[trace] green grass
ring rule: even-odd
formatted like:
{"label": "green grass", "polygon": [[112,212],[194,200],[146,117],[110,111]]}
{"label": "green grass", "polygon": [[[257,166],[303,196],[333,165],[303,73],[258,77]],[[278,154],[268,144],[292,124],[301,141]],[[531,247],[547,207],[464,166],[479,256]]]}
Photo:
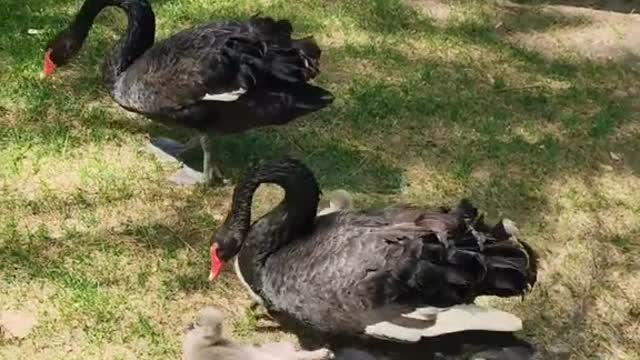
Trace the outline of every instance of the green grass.
{"label": "green grass", "polygon": [[[314,34],[324,49],[319,83],[335,93],[337,100],[331,108],[284,127],[263,129],[221,139],[220,146],[225,171],[236,181],[250,163],[287,154],[300,158],[314,170],[324,190],[343,188],[354,193],[359,207],[402,201],[426,205],[448,205],[467,195],[492,216],[508,216],[519,224],[524,237],[543,254],[539,287],[524,301],[499,301],[500,305],[524,318],[524,335],[545,345],[568,344],[578,359],[599,358],[631,359],[640,347],[637,325],[640,299],[638,234],[640,230],[640,173],[637,86],[640,76],[636,66],[620,62],[596,63],[574,56],[551,59],[512,44],[495,23],[499,13],[510,31],[541,32],[589,24],[587,19],[567,19],[526,7],[511,13],[488,1],[455,1],[449,21],[437,21],[396,0],[324,1],[246,1],[153,1],[160,39],[189,25],[230,17],[245,18],[256,12],[290,18],[299,35]],[[177,167],[158,163],[144,148],[148,134],[173,133],[115,106],[101,84],[100,65],[104,55],[124,30],[126,18],[115,9],[100,16],[77,60],[50,79],[38,80],[47,39],[63,28],[80,5],[79,1],[8,0],[0,10],[0,146],[0,310],[21,309],[38,315],[38,325],[26,340],[0,339],[0,358],[166,359],[179,357],[181,329],[204,304],[218,304],[228,315],[229,332],[242,339],[263,340],[287,336],[280,332],[260,331],[254,316],[245,312],[248,299],[229,272],[215,286],[206,282],[208,241],[228,210],[232,186],[215,189],[171,187],[165,180]],[[280,194],[268,186],[256,198],[257,213],[269,210]],[[44,29],[43,35],[27,35],[28,28]],[[623,161],[612,161],[609,152],[621,153]]]}

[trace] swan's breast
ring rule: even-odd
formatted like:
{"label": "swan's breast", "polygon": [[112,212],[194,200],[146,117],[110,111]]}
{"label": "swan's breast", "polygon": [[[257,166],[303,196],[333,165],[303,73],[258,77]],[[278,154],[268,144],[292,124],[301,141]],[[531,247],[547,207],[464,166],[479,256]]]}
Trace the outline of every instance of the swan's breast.
{"label": "swan's breast", "polygon": [[234,270],[237,276],[241,283],[245,288],[248,292],[251,298],[260,305],[264,305],[264,300],[258,295],[257,295],[245,280],[240,269],[238,257],[236,257],[234,261]]}

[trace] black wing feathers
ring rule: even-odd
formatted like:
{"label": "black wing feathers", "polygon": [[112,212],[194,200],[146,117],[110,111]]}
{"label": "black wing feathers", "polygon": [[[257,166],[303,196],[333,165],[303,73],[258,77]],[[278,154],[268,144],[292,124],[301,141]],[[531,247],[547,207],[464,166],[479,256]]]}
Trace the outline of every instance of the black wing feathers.
{"label": "black wing feathers", "polygon": [[[259,86],[272,86],[280,83],[291,84],[306,82],[319,74],[319,59],[321,51],[312,37],[296,40],[291,39],[292,25],[286,20],[277,21],[271,18],[255,16],[241,27],[229,32],[220,49],[218,56],[213,56],[210,71],[205,78],[205,82],[210,89],[219,89],[221,84],[226,84],[225,89],[240,88],[249,89]],[[231,74],[233,79],[226,78]]]}
{"label": "black wing feathers", "polygon": [[420,257],[409,280],[409,285],[420,291],[425,302],[435,305],[447,306],[459,303],[466,303],[481,295],[513,296],[526,293],[536,283],[537,259],[534,251],[508,234],[501,222],[492,227],[485,223],[483,217],[468,200],[464,200],[452,211],[443,208],[440,212],[424,212],[415,218],[415,224],[425,230]]}

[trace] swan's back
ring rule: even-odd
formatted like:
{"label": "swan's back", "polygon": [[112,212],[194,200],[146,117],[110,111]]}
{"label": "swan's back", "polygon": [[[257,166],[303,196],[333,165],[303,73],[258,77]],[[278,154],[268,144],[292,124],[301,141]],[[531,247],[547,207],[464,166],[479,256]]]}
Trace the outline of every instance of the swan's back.
{"label": "swan's back", "polygon": [[[509,235],[500,233],[498,227],[490,228],[479,218],[476,209],[464,201],[460,206],[452,211],[446,209],[430,210],[414,207],[392,207],[373,212],[341,211],[317,218],[313,230],[309,235],[296,239],[267,259],[261,278],[263,295],[272,311],[284,313],[298,321],[312,325],[314,329],[331,333],[362,333],[367,325],[386,318],[397,316],[420,305],[449,306],[471,302],[478,295],[512,296],[526,292],[535,280],[531,273],[533,259],[528,250],[511,240]],[[485,242],[479,245],[479,236]]]}
{"label": "swan's back", "polygon": [[[111,93],[115,101],[127,109],[148,115],[160,114],[167,115],[195,106],[222,104],[233,100],[208,101],[202,99],[215,98],[215,94],[232,94],[236,91],[249,92],[252,87],[268,87],[274,84],[278,89],[281,79],[296,81],[309,77],[305,81],[317,75],[317,60],[322,52],[312,39],[293,40],[291,36],[292,26],[287,20],[277,20],[267,17],[254,17],[247,21],[228,21],[211,23],[184,30],[158,42],[135,61],[115,83]],[[305,70],[304,59],[299,58],[299,50],[308,56],[309,70]],[[209,105],[203,110],[213,117],[219,115]],[[186,117],[188,121],[201,114],[196,113]],[[281,63],[282,54],[292,57]],[[197,128],[204,127],[193,123],[186,126]],[[294,72],[299,78],[289,76],[288,71]],[[290,60],[295,61],[298,67],[285,62]],[[274,78],[264,79],[273,74]]]}

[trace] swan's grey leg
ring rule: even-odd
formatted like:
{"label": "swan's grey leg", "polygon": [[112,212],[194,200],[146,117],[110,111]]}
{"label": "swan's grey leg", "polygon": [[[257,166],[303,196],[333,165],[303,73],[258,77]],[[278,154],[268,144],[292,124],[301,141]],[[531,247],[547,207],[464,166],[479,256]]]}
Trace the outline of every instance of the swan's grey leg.
{"label": "swan's grey leg", "polygon": [[184,154],[195,147],[200,148],[200,143],[199,141],[200,137],[199,135],[191,139],[185,144],[181,143],[169,138],[159,137],[151,138],[149,143],[147,144],[147,148],[153,153],[160,162],[184,162]]}
{"label": "swan's grey leg", "polygon": [[[160,137],[152,139],[149,147],[159,160],[165,162],[171,162],[178,161],[184,164],[181,170],[170,177],[169,180],[178,185],[193,185],[199,183],[213,184],[218,183],[226,183],[215,161],[215,153],[210,134],[200,134],[193,137],[183,144],[167,138]],[[203,153],[203,172],[201,173],[192,168],[188,164],[188,160],[193,159],[196,155],[196,149],[202,149]]]}
{"label": "swan's grey leg", "polygon": [[180,159],[184,161],[184,155],[188,152],[196,148],[201,146],[200,137],[202,136],[198,135],[197,135],[192,137],[185,143],[183,148],[177,154]]}
{"label": "swan's grey leg", "polygon": [[200,143],[202,147],[204,155],[203,160],[203,168],[204,180],[206,184],[211,185],[218,183],[226,183],[227,181],[223,178],[222,173],[219,168],[214,154],[213,143],[211,134],[202,134],[200,138]]}

